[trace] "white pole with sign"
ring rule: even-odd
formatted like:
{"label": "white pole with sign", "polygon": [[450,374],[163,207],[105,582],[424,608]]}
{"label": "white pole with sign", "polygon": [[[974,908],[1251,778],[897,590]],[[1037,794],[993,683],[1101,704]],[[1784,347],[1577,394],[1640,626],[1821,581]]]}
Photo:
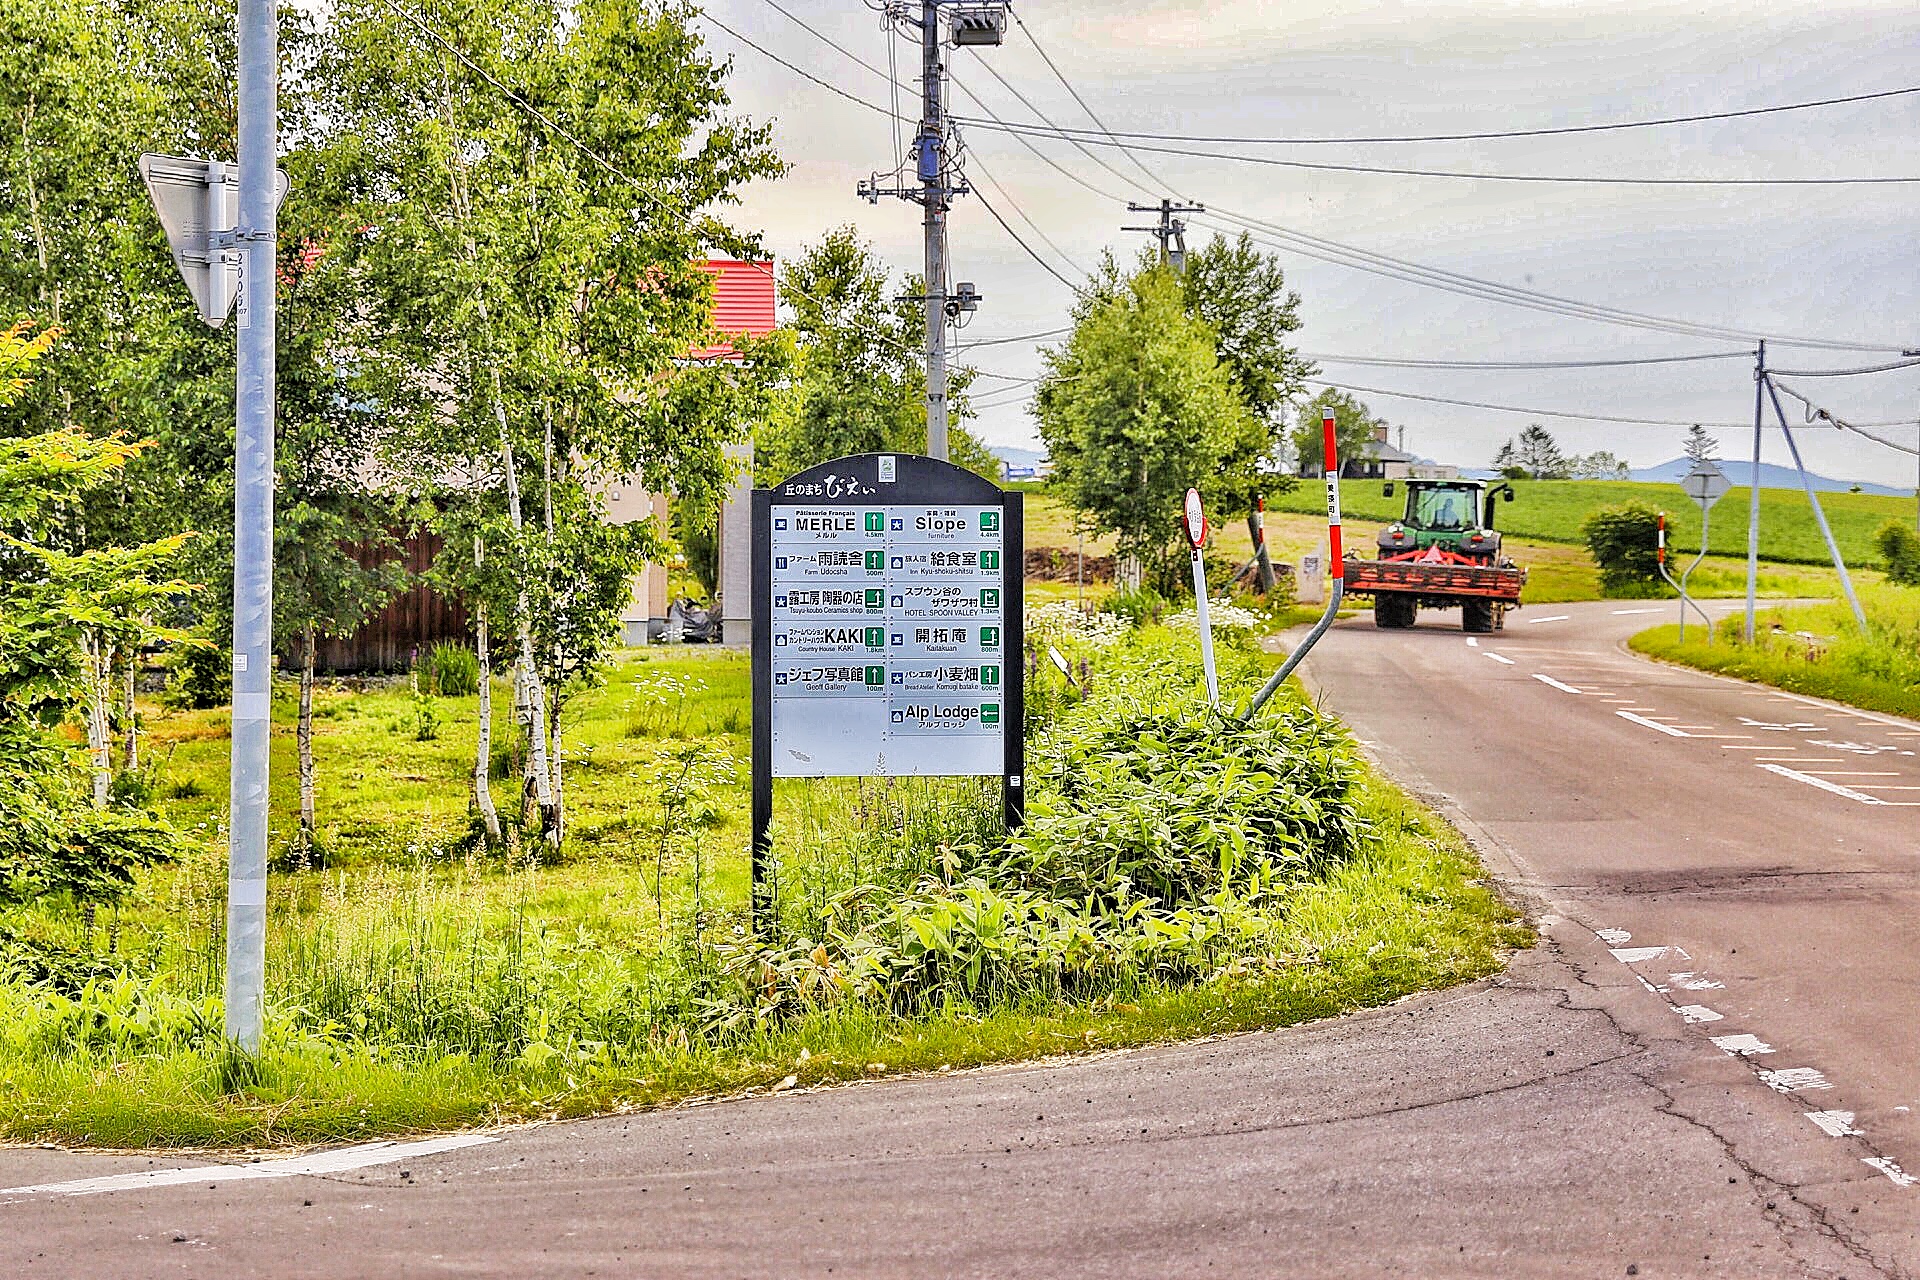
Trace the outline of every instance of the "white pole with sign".
{"label": "white pole with sign", "polygon": [[1218,683],[1211,636],[1208,595],[1202,549],[1208,535],[1208,525],[1198,490],[1190,487],[1185,496],[1184,521],[1185,531],[1191,546],[1191,557],[1196,599],[1196,623],[1199,635],[1207,693],[1211,704],[1218,706]]}

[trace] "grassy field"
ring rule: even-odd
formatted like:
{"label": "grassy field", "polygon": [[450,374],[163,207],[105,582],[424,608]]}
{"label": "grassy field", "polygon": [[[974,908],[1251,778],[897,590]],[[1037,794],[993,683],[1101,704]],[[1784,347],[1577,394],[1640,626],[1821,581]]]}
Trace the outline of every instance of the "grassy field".
{"label": "grassy field", "polygon": [[[469,840],[461,789],[473,736],[469,701],[429,700],[436,736],[421,740],[422,704],[405,689],[327,689],[316,729],[325,870],[276,873],[270,891],[268,1031],[259,1059],[237,1059],[218,1037],[225,866],[217,820],[225,768],[224,715],[146,709],[161,756],[163,806],[203,837],[192,857],[143,876],[130,899],[88,937],[71,905],[50,899],[0,912],[0,971],[24,954],[44,972],[0,981],[0,1136],[111,1147],[279,1146],[663,1105],[695,1097],[933,1070],[1299,1022],[1492,973],[1531,933],[1487,889],[1460,838],[1337,746],[1299,767],[1352,769],[1351,793],[1329,810],[1357,834],[1345,851],[1220,887],[1176,910],[1144,907],[1151,928],[1102,941],[1111,925],[992,877],[993,852],[968,843],[983,791],[970,781],[783,783],[779,797],[782,933],[765,948],[746,940],[745,656],[688,650],[632,654],[567,712],[573,833],[562,860],[541,865],[482,852]],[[1075,747],[1076,736],[1156,702],[1125,682],[1143,660],[1190,720],[1197,698],[1190,639],[1163,629],[1090,656],[1096,692],[1081,703],[1050,683],[1032,695],[1046,723],[1029,766],[1036,790],[1025,868],[1037,875],[1047,833],[1083,831],[1094,839],[1073,875],[1106,865],[1104,818],[1048,796],[1075,749],[1103,769],[1107,748]],[[1081,978],[1036,980],[1018,950],[1037,939],[1069,947],[1055,963]],[[1223,639],[1229,687],[1257,679],[1270,659]],[[290,700],[275,697],[276,777],[290,777]],[[288,837],[292,794],[274,791],[275,844]],[[1209,784],[1194,819],[1217,824],[1221,801]],[[1135,970],[1099,956],[1160,956]],[[873,985],[886,955],[901,979]],[[496,796],[505,808],[516,790],[502,777]],[[1319,723],[1295,706],[1296,728]]]}
{"label": "grassy field", "polygon": [[[1699,547],[1700,518],[1697,506],[1674,485],[1621,481],[1515,481],[1516,500],[1500,504],[1495,520],[1502,530],[1524,541],[1581,544],[1580,524],[1593,510],[1637,500],[1669,514],[1671,547],[1691,551]],[[1813,565],[1829,559],[1810,508],[1799,490],[1765,489],[1761,491],[1761,557],[1767,561]],[[1819,498],[1849,566],[1876,563],[1872,535],[1889,519],[1912,520],[1915,506],[1911,499],[1866,494],[1824,493]],[[1737,486],[1713,508],[1711,551],[1720,556],[1745,557],[1748,490]],[[1384,497],[1380,481],[1342,481],[1342,510],[1355,517],[1382,523],[1397,518],[1404,508],[1404,486],[1397,486],[1394,498]],[[1320,512],[1323,499],[1319,486],[1303,484],[1287,494],[1269,498],[1269,507],[1304,513]]]}
{"label": "grassy field", "polygon": [[1744,619],[1736,617],[1722,623],[1713,643],[1705,643],[1697,626],[1682,645],[1677,626],[1656,627],[1633,638],[1631,647],[1650,656],[1872,710],[1920,719],[1920,589],[1884,584],[1864,588],[1860,594],[1871,628],[1863,637],[1845,603],[1767,610],[1756,613],[1756,645],[1739,644]]}
{"label": "grassy field", "polygon": [[[1563,541],[1508,535],[1504,544],[1512,558],[1530,570],[1523,599],[1529,605],[1602,599],[1599,573],[1577,535],[1577,518],[1573,537]],[[1312,515],[1292,510],[1270,510],[1264,522],[1271,556],[1292,563],[1322,547],[1326,536],[1325,518],[1318,506],[1311,506]],[[1836,595],[1839,591],[1837,574],[1826,564],[1783,564],[1762,561],[1758,587],[1760,595],[1776,598],[1803,598]],[[1027,544],[1073,549],[1078,543],[1071,510],[1050,495],[1030,492],[1025,501]],[[1709,556],[1690,581],[1690,588],[1703,598],[1744,594],[1744,551],[1737,557]],[[1212,553],[1237,565],[1252,556],[1251,538],[1243,517],[1217,525]],[[1385,522],[1378,514],[1356,517],[1350,510],[1343,513],[1347,544],[1364,550],[1370,548]],[[1029,583],[1029,594],[1041,598],[1075,598],[1075,583]],[[1088,537],[1083,544],[1088,556],[1113,554],[1112,538]],[[1378,500],[1379,482],[1344,482],[1342,495],[1369,492]],[[1510,527],[1504,513],[1522,508],[1525,498],[1501,507],[1501,525]],[[1855,576],[1870,582],[1879,575],[1869,570]],[[1101,591],[1089,588],[1088,597],[1097,600]]]}

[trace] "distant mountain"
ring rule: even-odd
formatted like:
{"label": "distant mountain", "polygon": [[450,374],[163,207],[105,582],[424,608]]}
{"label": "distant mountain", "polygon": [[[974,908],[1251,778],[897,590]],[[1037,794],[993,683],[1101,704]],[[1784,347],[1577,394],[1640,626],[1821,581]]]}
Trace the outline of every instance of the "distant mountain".
{"label": "distant mountain", "polygon": [[[1810,478],[1813,488],[1823,492],[1847,492],[1857,486],[1864,493],[1889,496],[1909,496],[1913,489],[1829,478],[1811,473]],[[1630,471],[1631,480],[1677,484],[1691,470],[1692,462],[1684,456],[1651,467]],[[1791,467],[1763,463],[1760,469],[1761,488],[1799,489],[1801,483],[1799,473]],[[1751,460],[1719,460],[1720,467],[1736,486],[1745,486],[1751,475]]]}
{"label": "distant mountain", "polygon": [[991,446],[990,451],[993,455],[1009,465],[1019,467],[1034,467],[1046,461],[1047,456],[1044,451],[1002,446]]}

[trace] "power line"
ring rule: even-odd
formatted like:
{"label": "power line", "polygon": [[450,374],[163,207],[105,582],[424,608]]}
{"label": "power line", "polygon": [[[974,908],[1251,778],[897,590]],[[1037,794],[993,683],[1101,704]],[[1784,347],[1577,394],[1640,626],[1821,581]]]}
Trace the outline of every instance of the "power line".
{"label": "power line", "polygon": [[[1037,253],[1004,218],[982,192],[976,188],[973,193],[975,197],[994,219],[1031,259],[1050,275],[1070,290],[1077,290],[1078,286],[1057,270]],[[1004,196],[1005,192],[998,182],[992,179],[976,159],[975,164],[994,186]],[[1012,205],[1016,209],[1018,213],[1018,205]],[[1011,197],[1007,197],[1011,206]],[[1059,251],[1055,245],[1055,252]],[[1069,259],[1069,266],[1073,265]]]}
{"label": "power line", "polygon": [[[1859,94],[1754,108],[1600,124],[1438,134],[1314,136],[1193,135],[1146,132],[1116,132],[1101,125],[1097,132],[1119,144],[1119,139],[1240,145],[1351,145],[1472,141],[1584,134],[1729,120],[1812,109],[1920,94],[1920,85]],[[1054,127],[1061,135],[1095,131]]]}
{"label": "power line", "polygon": [[1910,359],[1872,366],[1855,368],[1818,370],[1791,370],[1770,368],[1769,372],[1778,375],[1801,377],[1837,377],[1867,375],[1900,370],[1920,366],[1920,359]]}
{"label": "power line", "polygon": [[[1697,425],[1729,430],[1751,428],[1752,422],[1713,422],[1694,420],[1666,420],[1524,407],[1451,398],[1384,388],[1369,387],[1317,378],[1307,378],[1306,383],[1360,394],[1379,395],[1403,399],[1535,416],[1602,422],[1616,424],[1683,428]],[[1907,422],[1855,424],[1876,427],[1913,425]]]}
{"label": "power line", "polygon": [[[1023,36],[1060,83],[1102,134],[1114,145],[1119,145],[1117,139],[1078,91],[1066,77],[1021,18],[1018,11],[1010,8],[1013,17]],[[1159,185],[1159,179],[1131,152],[1122,147],[1123,152],[1152,184]]]}
{"label": "power line", "polygon": [[1658,365],[1731,359],[1752,360],[1753,353],[1747,350],[1671,356],[1589,360],[1539,360],[1485,361],[1351,356],[1301,352],[1301,358],[1317,362],[1401,368],[1448,370],[1549,370]]}
{"label": "power line", "polygon": [[1071,332],[1071,326],[1064,326],[1028,334],[978,340],[963,339],[960,345],[964,349],[1031,342],[1064,335]]}
{"label": "power line", "polygon": [[[1309,171],[1386,176],[1538,184],[1564,184],[1647,187],[1696,187],[1858,186],[1920,184],[1920,176],[1746,177],[1669,177],[1517,173],[1310,161],[1242,153],[1224,153],[1177,146],[1122,141],[1115,137],[1060,133],[1055,125],[1041,136],[1057,136],[1075,146],[1111,146],[1132,155],[1137,152]],[[971,126],[995,131],[1003,127],[986,121],[973,121]]]}
{"label": "power line", "polygon": [[[1233,234],[1245,229],[1283,238],[1280,245],[1255,234],[1255,241],[1337,265],[1466,296],[1570,317],[1660,332],[1737,341],[1765,339],[1779,345],[1836,350],[1902,352],[1906,347],[1784,335],[1769,335],[1645,314],[1524,289],[1380,254],[1215,206],[1213,213],[1235,225],[1223,227],[1209,223],[1215,230]],[[1105,199],[1124,200],[1069,169],[1035,145],[1028,135],[1010,128],[1006,132],[1071,181]],[[813,82],[881,113],[886,109],[853,97],[741,37],[743,42]],[[967,86],[955,82],[996,124],[1008,124]],[[1035,115],[1057,133],[1062,130],[1008,84]],[[1125,176],[1095,158],[1108,172],[1126,182]]]}

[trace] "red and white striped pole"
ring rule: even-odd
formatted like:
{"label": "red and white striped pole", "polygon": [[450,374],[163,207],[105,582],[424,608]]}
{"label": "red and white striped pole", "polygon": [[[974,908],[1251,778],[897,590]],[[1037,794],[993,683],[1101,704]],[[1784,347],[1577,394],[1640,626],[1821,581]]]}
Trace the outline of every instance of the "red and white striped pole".
{"label": "red and white striped pole", "polygon": [[1330,579],[1343,583],[1343,558],[1336,423],[1333,413],[1329,412],[1323,416],[1324,473],[1327,493],[1329,528]]}
{"label": "red and white striped pole", "polygon": [[1324,479],[1327,487],[1328,543],[1330,557],[1328,598],[1323,615],[1299,645],[1249,702],[1243,717],[1250,719],[1271,697],[1333,623],[1344,596],[1344,575],[1336,425],[1332,413],[1323,417]]}

